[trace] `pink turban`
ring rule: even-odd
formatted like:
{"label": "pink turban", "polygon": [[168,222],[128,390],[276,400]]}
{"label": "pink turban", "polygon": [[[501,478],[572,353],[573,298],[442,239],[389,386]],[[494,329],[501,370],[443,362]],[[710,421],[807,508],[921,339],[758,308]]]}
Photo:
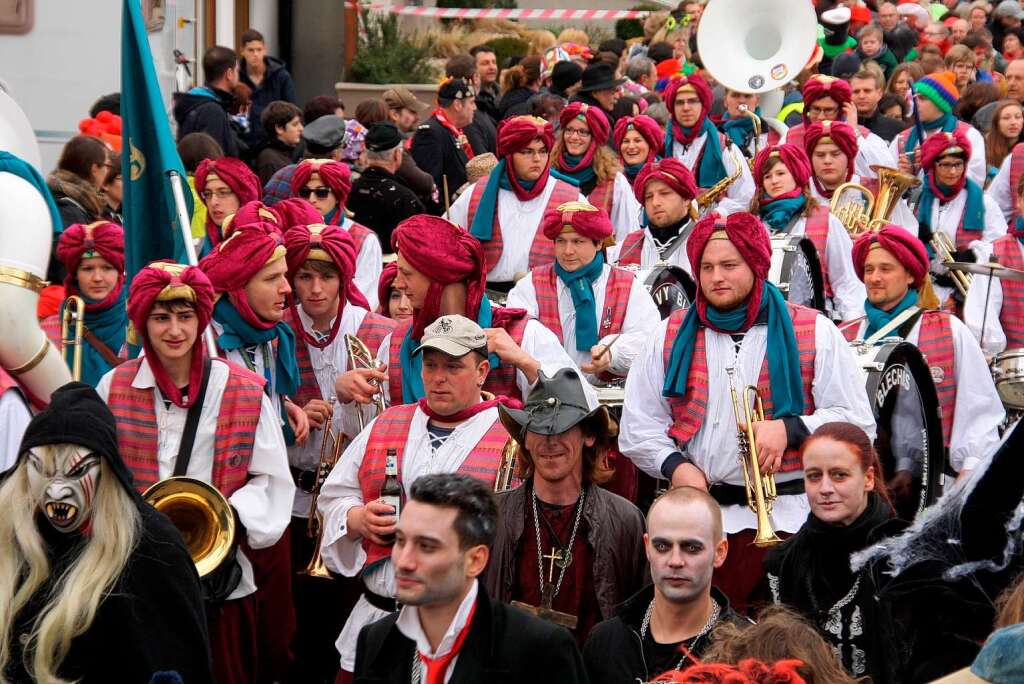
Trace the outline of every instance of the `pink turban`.
{"label": "pink turban", "polygon": [[[280,213],[277,207],[269,208],[260,201],[253,201],[243,204],[235,214],[228,215],[224,220],[221,227],[221,234],[225,240],[232,235],[236,226],[242,226],[254,223],[267,222],[279,232],[283,232],[285,226],[280,218]],[[318,221],[320,220],[319,213],[314,212]]]}
{"label": "pink turban", "polygon": [[578,201],[573,201],[561,205],[555,209],[545,211],[538,229],[549,239],[554,241],[560,233],[567,232],[574,232],[598,242],[601,248],[614,244],[613,227],[608,215],[602,210]]}
{"label": "pink turban", "polygon": [[665,183],[686,200],[697,198],[698,190],[693,174],[687,167],[674,157],[670,157],[656,162],[646,164],[636,177],[633,188],[635,196],[640,203],[644,204],[646,185],[652,180],[659,180]]}
{"label": "pink turban", "polygon": [[536,117],[523,115],[510,118],[500,122],[497,139],[497,155],[499,159],[506,158],[513,153],[524,149],[535,140],[541,139],[550,151],[553,144],[554,136],[552,126],[547,120]]}
{"label": "pink turban", "polygon": [[913,288],[920,288],[928,276],[930,260],[926,249],[922,241],[901,227],[890,224],[875,232],[864,233],[854,243],[852,253],[854,267],[859,279],[864,280],[864,266],[870,251],[877,245],[893,255],[910,273],[914,277]]}
{"label": "pink turban", "polygon": [[[240,206],[261,199],[261,189],[259,178],[244,163],[237,159],[229,157],[224,157],[219,159],[206,159],[200,162],[194,175],[197,194],[201,197],[206,188],[206,184],[210,175],[215,176],[229,187],[237,197]],[[222,232],[218,232],[217,228],[208,213],[206,224],[207,235],[212,245],[216,246],[221,240]]]}
{"label": "pink turban", "polygon": [[565,158],[568,149],[563,145],[555,162],[555,166],[560,170],[567,173],[575,173],[591,166],[595,154],[598,147],[607,143],[610,132],[610,126],[607,118],[600,108],[580,102],[574,102],[565,107],[562,111],[559,118],[563,139],[566,127],[572,120],[578,118],[584,121],[591,133],[590,143],[580,162],[572,166]]}
{"label": "pink turban", "polygon": [[390,318],[389,303],[394,281],[397,274],[397,262],[392,262],[384,265],[378,284],[378,294],[379,308],[378,312]]}
{"label": "pink turban", "polygon": [[107,308],[120,297],[124,283],[125,251],[123,228],[117,224],[105,221],[99,221],[89,224],[72,224],[60,234],[55,254],[68,272],[63,282],[68,295],[80,293],[77,281],[77,271],[83,259],[100,256],[112,265],[118,272],[118,283],[102,302],[88,303],[87,310],[95,311]]}
{"label": "pink turban", "polygon": [[[804,149],[808,158],[812,160],[814,151],[820,142],[829,141],[836,145],[844,154],[847,158],[846,180],[849,181],[853,174],[855,161],[858,150],[858,144],[856,132],[850,124],[840,121],[823,121],[811,124],[806,127],[804,133]],[[816,176],[812,176],[816,186],[823,194],[829,195],[826,189],[821,186]]]}
{"label": "pink turban", "polygon": [[768,160],[774,157],[778,157],[793,177],[798,189],[802,190],[808,183],[812,174],[811,164],[807,156],[801,148],[791,144],[781,144],[768,146],[760,150],[754,162],[753,174],[755,182],[760,190],[764,192],[764,177]]}
{"label": "pink turban", "polygon": [[700,129],[704,119],[709,113],[714,99],[711,88],[703,78],[698,75],[679,75],[671,78],[664,91],[664,101],[674,122],[675,120],[674,108],[676,96],[679,91],[689,87],[693,89],[701,103],[703,112],[701,118],[693,128]]}
{"label": "pink turban", "polygon": [[[972,152],[972,146],[966,135],[958,129],[951,132],[937,132],[928,137],[921,146],[921,166],[927,172],[931,172],[936,161],[943,156],[955,154],[969,160]],[[954,148],[961,148],[959,152],[954,151]]]}
{"label": "pink turban", "polygon": [[650,150],[648,156],[647,162],[652,162],[662,153],[664,141],[664,132],[655,120],[648,116],[642,114],[635,117],[628,116],[619,118],[615,125],[614,132],[614,140],[616,149],[621,150],[622,144],[627,131],[634,130],[642,136],[649,146]]}
{"label": "pink turban", "polygon": [[805,125],[809,124],[808,111],[814,102],[828,96],[836,102],[840,108],[852,100],[852,91],[848,82],[834,77],[817,74],[810,77],[804,86],[802,91],[804,106],[803,118]]}
{"label": "pink turban", "polygon": [[317,173],[323,184],[331,189],[338,203],[338,207],[331,222],[340,225],[344,217],[344,207],[347,201],[352,184],[351,173],[347,165],[343,163],[329,160],[315,159],[308,159],[301,162],[297,167],[291,181],[291,188],[293,195],[297,197],[300,190],[309,180],[313,173]]}
{"label": "pink turban", "polygon": [[292,227],[299,225],[303,226],[322,223],[323,219],[314,206],[304,199],[295,197],[285,199],[274,204],[270,210],[277,215],[280,228],[284,234]]}

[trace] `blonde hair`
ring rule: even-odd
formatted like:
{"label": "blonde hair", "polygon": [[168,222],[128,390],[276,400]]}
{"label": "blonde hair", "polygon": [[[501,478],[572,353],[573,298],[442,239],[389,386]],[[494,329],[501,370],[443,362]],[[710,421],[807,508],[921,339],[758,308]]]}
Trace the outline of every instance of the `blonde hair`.
{"label": "blonde hair", "polygon": [[[622,171],[622,166],[616,153],[606,145],[602,144],[596,146],[592,164],[599,182],[613,181],[618,173]],[[563,134],[558,134],[552,148],[550,157],[553,165],[559,157],[564,146]]]}
{"label": "blonde hair", "polygon": [[[90,523],[90,533],[79,555],[53,583],[45,604],[34,619],[24,653],[26,669],[33,680],[45,684],[69,684],[57,674],[74,640],[89,629],[100,605],[121,575],[140,535],[141,523],[140,513],[130,493],[125,490],[105,460],[101,458],[99,476]],[[0,519],[0,545],[5,551],[0,556],[0,682],[8,682],[3,675],[11,658],[10,645],[17,616],[44,586],[52,570],[42,539],[36,526],[35,515],[42,500],[45,484],[31,491],[27,471],[28,459],[24,459],[0,486],[0,503],[7,509]],[[36,447],[35,452],[45,464],[52,465],[63,450],[82,448],[68,444]]]}
{"label": "blonde hair", "polygon": [[567,43],[572,43],[584,46],[589,46],[590,39],[587,33],[581,29],[569,27],[562,30],[557,37],[557,43],[560,45]]}

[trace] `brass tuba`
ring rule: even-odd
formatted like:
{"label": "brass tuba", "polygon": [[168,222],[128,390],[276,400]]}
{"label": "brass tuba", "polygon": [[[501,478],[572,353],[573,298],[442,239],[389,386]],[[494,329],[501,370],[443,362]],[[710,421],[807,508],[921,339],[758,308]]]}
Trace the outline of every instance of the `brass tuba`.
{"label": "brass tuba", "polygon": [[70,370],[74,381],[80,381],[82,374],[82,365],[85,309],[86,305],[84,299],[76,295],[71,295],[64,302],[61,308],[62,312],[61,321],[61,338],[62,358]]}
{"label": "brass tuba", "polygon": [[[877,195],[872,194],[868,188],[858,183],[849,182],[842,184],[835,189],[829,210],[844,224],[852,239],[856,239],[861,233],[877,230],[887,223],[897,204],[905,192],[922,182],[915,176],[904,173],[897,169],[880,165],[872,165],[871,169],[877,173],[879,184]],[[852,200],[841,204],[841,199],[845,191],[853,189],[859,192],[866,199],[863,206]]]}
{"label": "brass tuba", "polygon": [[739,453],[747,493],[748,505],[757,517],[756,535],[753,544],[758,547],[774,546],[782,541],[774,531],[769,517],[776,494],[775,480],[773,474],[761,475],[753,427],[753,422],[765,421],[762,398],[756,386],[750,385],[743,388],[743,402],[742,411],[739,403],[740,399],[735,384],[735,367],[726,368],[737,427]]}
{"label": "brass tuba", "polygon": [[[377,369],[376,362],[365,343],[354,335],[346,334],[344,337],[349,357],[350,369]],[[379,415],[385,411],[387,406],[383,388],[379,386],[374,400],[375,414]],[[364,429],[366,424],[361,407],[357,407],[357,422],[360,432]]]}
{"label": "brass tuba", "polygon": [[235,515],[227,499],[219,490],[207,483],[190,477],[176,476],[159,481],[147,489],[142,495],[144,500],[169,518],[181,534],[200,577],[204,578],[212,573],[233,557],[237,544]]}

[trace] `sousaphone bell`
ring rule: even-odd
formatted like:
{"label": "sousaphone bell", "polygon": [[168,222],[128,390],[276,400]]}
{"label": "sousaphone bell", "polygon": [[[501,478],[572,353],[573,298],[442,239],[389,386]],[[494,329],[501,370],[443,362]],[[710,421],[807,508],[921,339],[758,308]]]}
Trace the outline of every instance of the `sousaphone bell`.
{"label": "sousaphone bell", "polygon": [[181,534],[201,579],[208,577],[234,556],[237,544],[235,515],[226,497],[213,486],[195,478],[176,476],[159,481],[144,492],[143,499],[157,510],[168,517]]}

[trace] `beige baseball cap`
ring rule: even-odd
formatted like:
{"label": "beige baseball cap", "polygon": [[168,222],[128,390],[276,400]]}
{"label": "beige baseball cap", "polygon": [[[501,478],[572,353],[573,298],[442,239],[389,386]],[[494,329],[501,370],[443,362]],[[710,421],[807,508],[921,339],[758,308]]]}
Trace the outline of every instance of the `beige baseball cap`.
{"label": "beige baseball cap", "polygon": [[487,338],[482,328],[476,323],[461,315],[443,315],[425,329],[419,346],[413,354],[421,353],[425,349],[435,349],[454,357],[460,357],[474,351],[487,355]]}

